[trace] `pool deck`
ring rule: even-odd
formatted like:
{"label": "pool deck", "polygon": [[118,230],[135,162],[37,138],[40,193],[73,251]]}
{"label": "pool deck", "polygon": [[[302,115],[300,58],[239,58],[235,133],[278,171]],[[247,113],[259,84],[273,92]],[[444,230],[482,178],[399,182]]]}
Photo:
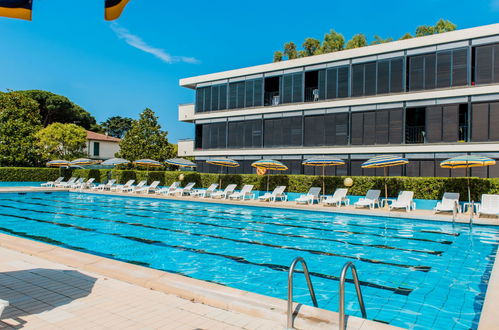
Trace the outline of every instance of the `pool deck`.
{"label": "pool deck", "polygon": [[[179,299],[178,305],[185,306],[182,302],[188,301],[195,306],[204,306],[239,317],[244,316],[250,318],[250,323],[254,320],[268,323],[269,328],[278,329],[285,328],[286,312],[286,301],[190,278],[79,252],[21,238],[0,234],[0,266],[4,272],[3,256],[12,253],[23,253],[24,258],[28,258],[27,254],[36,257],[38,262],[55,262],[57,267],[69,267],[76,271],[98,279],[107,278],[113,279],[120,283],[148,289],[151,294],[165,294]],[[191,201],[285,208],[292,209],[368,215],[410,219],[419,219],[452,222],[452,215],[436,215],[431,210],[418,210],[409,212],[361,209],[356,209],[352,206],[339,208],[316,205],[298,205],[292,202],[267,203],[256,201],[234,201],[184,197],[167,197],[172,200],[187,200]],[[499,319],[496,307],[499,303],[499,263],[496,262],[492,271],[479,325],[479,330],[499,329]],[[297,329],[315,329],[338,328],[338,313],[301,305],[294,324]],[[348,319],[348,329],[398,329],[392,326],[354,317]],[[65,189],[17,187],[15,188],[0,188],[0,192],[68,191]],[[166,197],[154,195],[122,194],[106,192],[97,192],[101,194],[166,199]],[[499,225],[498,218],[473,219],[475,224]],[[150,315],[161,319],[168,319],[160,308]],[[458,215],[456,222],[469,223],[469,215]],[[222,327],[212,326],[208,323],[197,327],[201,329],[225,329]],[[129,298],[122,297],[118,301],[132,303],[136,297],[132,294]],[[179,329],[197,329],[193,324],[180,324]],[[226,328],[253,328],[238,324],[227,324]],[[84,319],[84,315],[75,314],[75,320]],[[164,308],[177,308],[175,303]],[[165,329],[177,329],[173,327],[165,325]],[[188,322],[182,318],[175,322]],[[217,318],[208,321],[221,322]],[[130,328],[138,328],[131,323]],[[135,318],[129,322],[138,322]],[[266,329],[266,325],[262,325],[261,329]],[[94,295],[92,290],[88,297]],[[184,309],[184,313],[192,311]],[[57,307],[54,311],[63,307]]]}

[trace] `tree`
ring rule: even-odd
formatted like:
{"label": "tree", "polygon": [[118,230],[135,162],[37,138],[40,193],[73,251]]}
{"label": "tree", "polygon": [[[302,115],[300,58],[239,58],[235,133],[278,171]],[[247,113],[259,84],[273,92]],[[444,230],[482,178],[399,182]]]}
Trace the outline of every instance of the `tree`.
{"label": "tree", "polygon": [[442,33],[456,30],[457,29],[457,25],[448,20],[441,19],[435,24],[434,29],[434,33]]}
{"label": "tree", "polygon": [[298,56],[298,54],[296,46],[294,42],[289,42],[284,45],[284,55],[289,59],[296,59]]}
{"label": "tree", "polygon": [[162,161],[174,157],[173,149],[168,142],[166,131],[162,131],[154,112],[151,109],[147,108],[140,114],[139,120],[133,122],[131,129],[126,134],[120,144],[120,151],[117,156],[130,160],[135,160],[148,158],[153,160]]}
{"label": "tree", "polygon": [[314,38],[307,38],[302,45],[303,49],[304,47],[304,52],[305,56],[312,56],[316,54],[321,49],[321,45],[320,41]]}
{"label": "tree", "polygon": [[35,133],[42,127],[38,110],[38,105],[35,101],[23,94],[18,92],[0,93],[0,166],[33,166],[39,164],[40,155],[36,143]]}
{"label": "tree", "polygon": [[401,37],[400,36],[399,40],[404,40],[413,38],[413,37],[410,33],[406,33]]}
{"label": "tree", "polygon": [[322,53],[328,53],[343,50],[344,48],[344,43],[345,41],[343,35],[338,33],[331,29],[329,33],[325,34],[321,49]]}
{"label": "tree", "polygon": [[72,160],[72,159],[84,156],[84,149],[86,145],[86,130],[83,128],[74,124],[53,123],[39,131],[36,135],[39,147],[40,147],[45,158],[50,159],[61,159]]}
{"label": "tree", "polygon": [[415,33],[416,37],[431,35],[435,33],[434,26],[422,25],[416,28],[416,32]]}
{"label": "tree", "polygon": [[360,33],[355,35],[347,42],[346,49],[350,49],[362,47],[367,46],[367,40],[365,36],[365,35]]}
{"label": "tree", "polygon": [[128,130],[130,130],[134,121],[132,118],[118,116],[114,116],[109,118],[105,121],[100,124],[104,130],[108,135],[119,138],[123,138]]}
{"label": "tree", "polygon": [[71,123],[76,124],[89,130],[99,131],[99,127],[94,117],[88,112],[86,110],[70,101],[67,97],[55,94],[47,91],[39,90],[28,90],[24,91],[20,91],[37,102],[39,104],[38,109],[43,126],[45,127],[55,122],[64,123]]}
{"label": "tree", "polygon": [[280,51],[275,51],[274,53],[273,62],[278,62],[282,61],[283,57],[283,53]]}
{"label": "tree", "polygon": [[393,38],[389,37],[389,38],[384,39],[377,35],[376,36],[375,34],[374,39],[371,43],[371,45],[373,45],[385,43],[393,41]]}

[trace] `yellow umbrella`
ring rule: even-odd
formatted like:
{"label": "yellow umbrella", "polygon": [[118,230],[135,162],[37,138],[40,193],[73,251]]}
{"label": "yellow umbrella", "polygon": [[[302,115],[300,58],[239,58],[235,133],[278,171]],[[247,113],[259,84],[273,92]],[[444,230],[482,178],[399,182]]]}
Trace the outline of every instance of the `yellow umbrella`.
{"label": "yellow umbrella", "polygon": [[[283,171],[288,169],[288,167],[282,163],[276,160],[268,159],[264,159],[262,160],[256,161],[251,164],[251,166],[257,168],[257,169],[272,170],[276,170]],[[269,177],[267,174],[267,191],[269,191]]]}

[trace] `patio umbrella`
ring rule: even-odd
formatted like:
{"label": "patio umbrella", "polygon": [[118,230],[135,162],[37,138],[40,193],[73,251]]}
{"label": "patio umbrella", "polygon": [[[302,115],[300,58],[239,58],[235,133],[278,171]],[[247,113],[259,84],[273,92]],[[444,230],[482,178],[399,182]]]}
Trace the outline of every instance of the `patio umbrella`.
{"label": "patio umbrella", "polygon": [[496,164],[496,161],[493,159],[479,155],[462,155],[464,156],[459,156],[451,158],[441,162],[440,165],[443,168],[448,168],[452,169],[457,168],[466,168],[467,181],[468,189],[468,200],[471,204],[470,179],[470,172],[469,168],[474,167],[478,167],[494,165]]}
{"label": "patio umbrella", "polygon": [[222,173],[223,167],[239,167],[240,165],[237,161],[232,159],[226,158],[216,158],[208,160],[207,159],[206,163],[214,165],[220,166],[220,180],[219,187],[223,186],[222,185]]}
{"label": "patio umbrella", "polygon": [[127,160],[122,158],[111,158],[101,163],[101,165],[106,166],[115,166],[129,163],[131,162]]}
{"label": "patio umbrella", "polygon": [[342,160],[337,158],[325,156],[320,156],[316,157],[310,158],[302,162],[302,165],[309,166],[311,166],[322,167],[323,187],[323,195],[325,195],[325,167],[328,166],[344,165],[345,161]]}
{"label": "patio umbrella", "polygon": [[174,158],[164,161],[168,164],[177,166],[182,167],[196,167],[196,164],[189,160],[181,158]]}
{"label": "patio umbrella", "polygon": [[387,186],[387,167],[393,166],[404,165],[410,162],[406,159],[398,156],[390,155],[380,155],[372,158],[362,164],[362,168],[384,168],[385,190],[385,198],[388,199]]}
{"label": "patio umbrella", "polygon": [[[266,171],[270,170],[274,170],[283,171],[288,169],[288,167],[282,163],[276,160],[268,159],[262,159],[264,160],[259,160],[252,163],[251,166],[256,168],[259,169],[265,169]],[[269,191],[269,177],[267,173],[267,191]]]}
{"label": "patio umbrella", "polygon": [[70,162],[70,165],[82,166],[86,165],[90,165],[96,163],[96,162],[97,161],[86,158],[79,158]]}
{"label": "patio umbrella", "polygon": [[158,161],[157,161],[149,159],[141,159],[133,162],[134,165],[139,166],[148,167],[146,168],[153,167],[159,167],[164,166]]}
{"label": "patio umbrella", "polygon": [[70,165],[70,162],[66,160],[53,160],[46,163],[46,166],[51,167],[66,167]]}

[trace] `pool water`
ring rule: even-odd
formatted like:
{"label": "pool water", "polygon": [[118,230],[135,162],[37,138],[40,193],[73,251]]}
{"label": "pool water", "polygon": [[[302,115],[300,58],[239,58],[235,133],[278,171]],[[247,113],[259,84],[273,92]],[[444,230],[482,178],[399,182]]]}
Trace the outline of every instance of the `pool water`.
{"label": "pool water", "polygon": [[[319,307],[338,311],[338,277],[343,264],[353,260],[358,271],[369,319],[375,320],[410,329],[476,329],[499,240],[499,229],[491,226],[468,226],[448,223],[291,210],[194,202],[59,192],[47,193],[16,193],[0,194],[0,232],[32,239],[188,276],[283,299],[287,298],[287,272],[289,264],[297,256],[304,257],[311,273]],[[311,306],[306,283],[301,273],[295,276],[295,300]],[[347,314],[360,316],[353,285],[349,282],[346,288]]]}

